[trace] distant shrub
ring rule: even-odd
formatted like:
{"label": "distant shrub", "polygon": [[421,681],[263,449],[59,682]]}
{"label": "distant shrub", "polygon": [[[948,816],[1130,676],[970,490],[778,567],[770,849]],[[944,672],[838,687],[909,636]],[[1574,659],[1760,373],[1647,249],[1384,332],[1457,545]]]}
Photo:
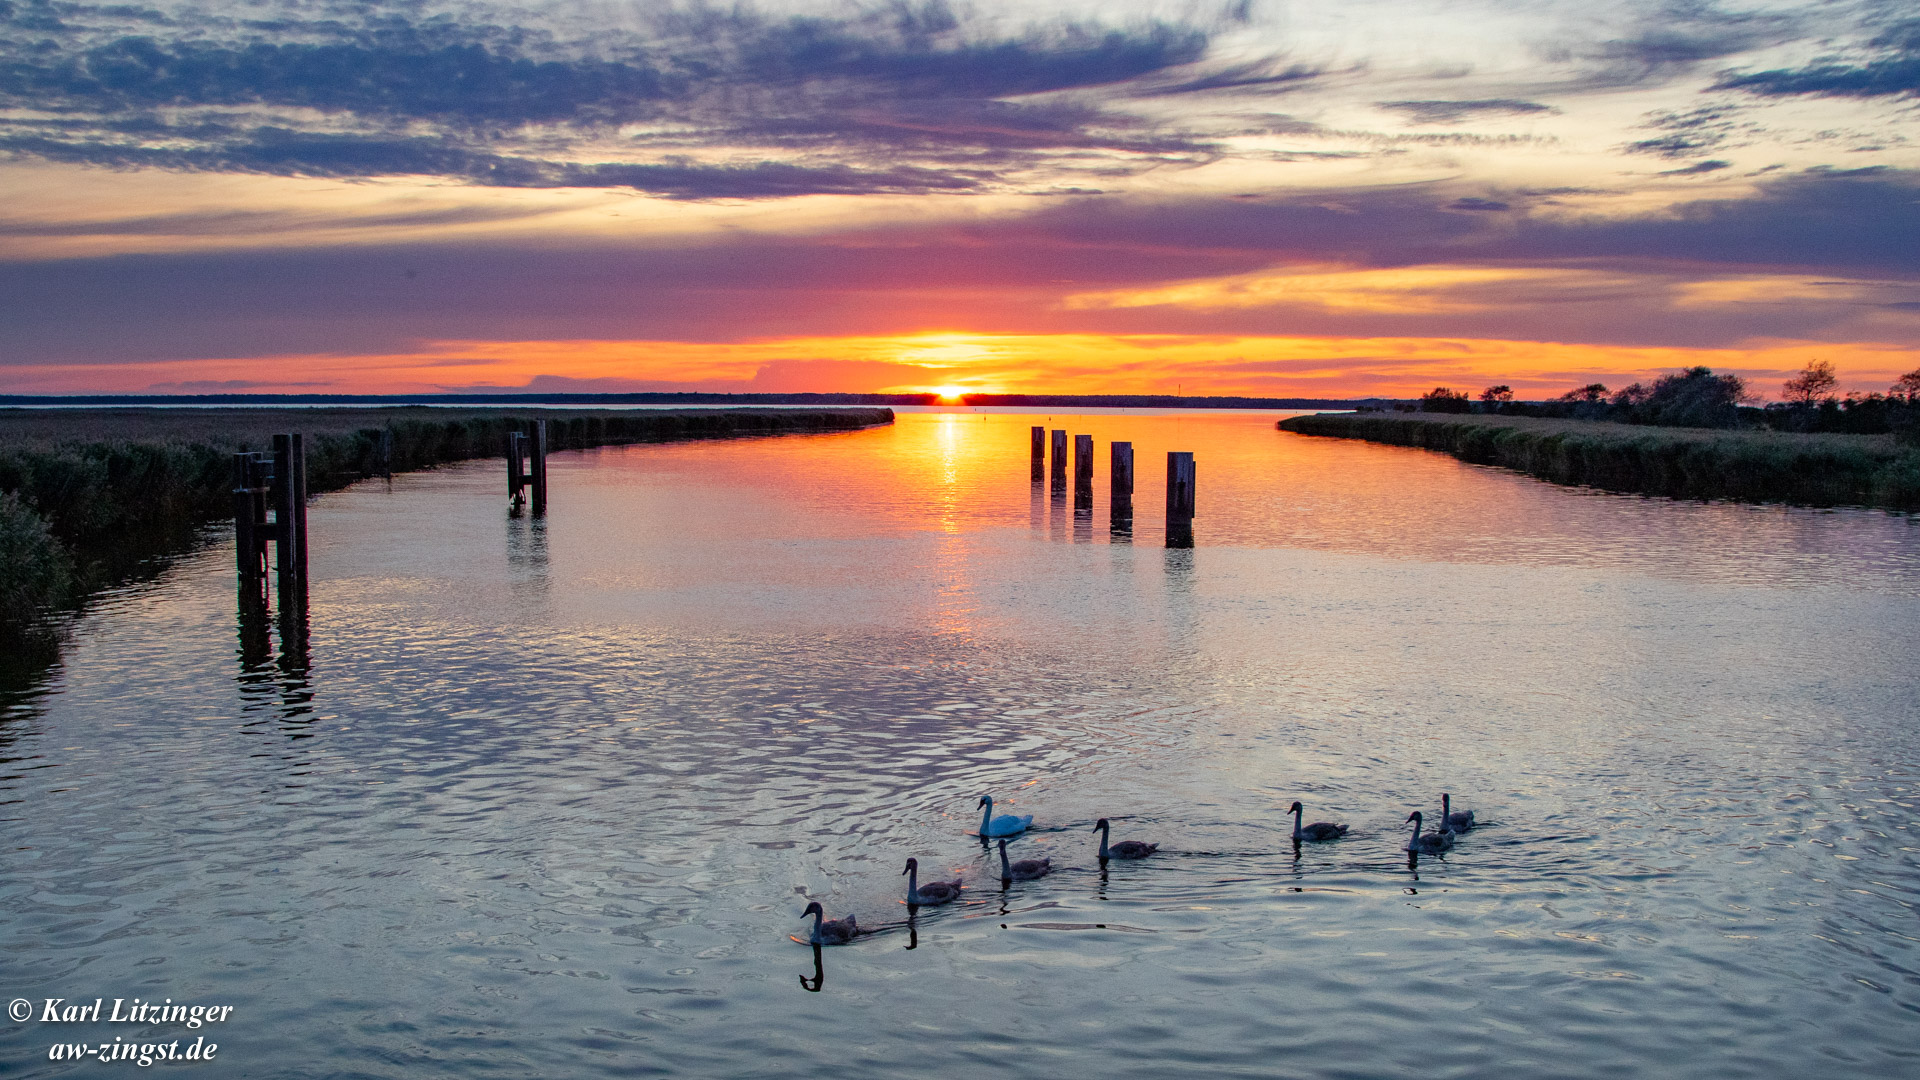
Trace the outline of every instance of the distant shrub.
{"label": "distant shrub", "polygon": [[1732,375],[1714,375],[1710,368],[1699,366],[1661,377],[1650,386],[1635,383],[1614,394],[1609,419],[1645,425],[1712,428],[1731,428],[1741,426],[1740,402],[1748,396],[1744,380]]}
{"label": "distant shrub", "polygon": [[1807,406],[1831,397],[1838,385],[1835,369],[1830,362],[1818,359],[1809,362],[1800,375],[1786,381],[1783,386],[1783,395],[1786,401],[1792,404]]}
{"label": "distant shrub", "polygon": [[1437,386],[1434,390],[1422,396],[1420,400],[1420,411],[1436,413],[1468,413],[1472,409],[1467,393]]}
{"label": "distant shrub", "polygon": [[1842,399],[1828,397],[1816,403],[1778,403],[1767,406],[1760,414],[1764,423],[1775,430],[1812,433],[1877,434],[1892,432],[1903,441],[1912,441],[1916,427],[1920,425],[1920,398],[1876,393],[1863,396],[1851,394]]}

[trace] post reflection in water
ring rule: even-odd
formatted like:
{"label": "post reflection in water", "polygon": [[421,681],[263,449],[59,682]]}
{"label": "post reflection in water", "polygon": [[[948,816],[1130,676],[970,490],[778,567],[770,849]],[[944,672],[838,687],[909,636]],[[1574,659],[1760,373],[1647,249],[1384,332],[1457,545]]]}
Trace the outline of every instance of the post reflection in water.
{"label": "post reflection in water", "polygon": [[507,564],[514,594],[523,600],[544,600],[549,593],[551,572],[547,518],[515,515],[507,518]]}
{"label": "post reflection in water", "polygon": [[241,584],[236,604],[240,670],[237,679],[245,712],[270,711],[279,724],[281,732],[291,738],[309,738],[314,720],[314,695],[310,683],[311,660],[309,616],[306,589],[280,590],[278,611],[269,610],[264,594]]}

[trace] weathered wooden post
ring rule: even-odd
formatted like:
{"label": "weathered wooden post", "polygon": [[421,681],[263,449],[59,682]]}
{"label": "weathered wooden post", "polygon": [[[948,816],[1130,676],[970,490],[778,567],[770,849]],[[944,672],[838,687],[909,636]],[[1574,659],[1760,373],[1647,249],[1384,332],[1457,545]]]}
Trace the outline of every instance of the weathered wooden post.
{"label": "weathered wooden post", "polygon": [[1042,426],[1032,426],[1031,431],[1031,480],[1037,484],[1045,480],[1046,429]]}
{"label": "weathered wooden post", "polygon": [[296,576],[293,531],[291,436],[277,433],[273,438],[273,480],[268,499],[274,515],[269,535],[274,542],[275,554],[274,564],[279,586],[283,596],[289,595]]}
{"label": "weathered wooden post", "polygon": [[1063,494],[1066,483],[1067,469],[1067,431],[1054,429],[1051,433],[1051,486],[1055,494]]}
{"label": "weathered wooden post", "polygon": [[293,487],[293,499],[296,565],[298,570],[299,590],[304,599],[309,578],[309,551],[307,525],[307,510],[308,490],[304,449],[304,436],[300,433],[294,433],[291,438],[291,445],[293,469],[290,479]]}
{"label": "weathered wooden post", "polygon": [[1091,509],[1092,504],[1094,467],[1093,463],[1094,441],[1092,435],[1075,435],[1074,440],[1074,499],[1076,509]]}
{"label": "weathered wooden post", "polygon": [[384,478],[391,479],[392,475],[393,431],[390,426],[381,430],[377,446],[377,451],[382,474]]}
{"label": "weathered wooden post", "polygon": [[1111,446],[1110,473],[1110,527],[1115,532],[1130,532],[1133,513],[1134,467],[1132,442],[1113,442]]}
{"label": "weathered wooden post", "polygon": [[254,485],[254,454],[237,452],[233,457],[233,486],[232,496],[235,530],[237,571],[243,589],[256,585],[264,576],[262,564],[263,546],[256,534],[256,526],[261,516],[257,508],[257,492]]}
{"label": "weathered wooden post", "polygon": [[276,546],[276,568],[283,597],[292,598],[305,591],[306,568],[305,563],[304,447],[302,434],[276,434],[273,438],[273,471],[271,499],[275,514],[270,534]]}
{"label": "weathered wooden post", "polygon": [[306,592],[308,572],[305,501],[307,496],[304,456],[304,437],[299,434],[275,434],[273,453],[240,453],[233,456],[234,484],[232,499],[235,524],[236,561],[241,583],[248,597],[264,604],[267,545],[273,544],[283,602],[302,600]]}
{"label": "weathered wooden post", "polygon": [[508,472],[509,514],[517,514],[525,504],[526,475],[524,465],[526,434],[513,430],[506,435],[506,452]]}
{"label": "weathered wooden post", "polygon": [[1193,545],[1192,521],[1195,514],[1195,464],[1192,452],[1168,452],[1166,511],[1166,546],[1185,548]]}
{"label": "weathered wooden post", "polygon": [[532,499],[531,512],[535,517],[544,516],[547,506],[547,473],[546,458],[548,447],[548,435],[547,420],[535,420],[532,435]]}

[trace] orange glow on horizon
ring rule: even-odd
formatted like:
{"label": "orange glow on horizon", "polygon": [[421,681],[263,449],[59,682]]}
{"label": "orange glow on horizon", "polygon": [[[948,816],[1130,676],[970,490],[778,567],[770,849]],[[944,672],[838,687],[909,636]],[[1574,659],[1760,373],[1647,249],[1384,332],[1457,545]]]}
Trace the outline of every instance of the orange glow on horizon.
{"label": "orange glow on horizon", "polygon": [[1323,398],[1412,397],[1441,385],[1474,392],[1491,383],[1508,383],[1522,399],[1551,397],[1596,381],[1614,388],[1695,364],[1742,375],[1762,397],[1778,396],[1780,382],[1818,358],[1838,367],[1842,390],[1884,391],[1894,378],[1920,365],[1920,350],[1889,343],[1760,342],[1745,348],[1635,347],[1469,338],[971,334],[946,331],[915,335],[794,338],[737,342],[625,341],[435,341],[399,354],[329,354],[101,364],[54,364],[13,366],[5,392],[31,394],[256,392],[398,394],[497,391],[544,393],[678,391],[749,393],[835,392],[936,393],[950,402],[970,393],[1153,394]]}

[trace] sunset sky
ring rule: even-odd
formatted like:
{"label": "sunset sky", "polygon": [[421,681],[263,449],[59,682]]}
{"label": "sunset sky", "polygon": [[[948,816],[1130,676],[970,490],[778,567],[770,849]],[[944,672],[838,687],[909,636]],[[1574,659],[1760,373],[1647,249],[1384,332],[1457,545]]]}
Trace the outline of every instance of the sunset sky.
{"label": "sunset sky", "polygon": [[1613,387],[1697,363],[1746,376],[1763,398],[1812,358],[1834,361],[1844,390],[1877,391],[1920,364],[1920,19],[1911,3],[1410,2],[687,4],[164,0],[106,5],[0,0],[0,393],[580,391],[977,391],[1355,396],[1510,383],[1523,399],[1598,381]]}

